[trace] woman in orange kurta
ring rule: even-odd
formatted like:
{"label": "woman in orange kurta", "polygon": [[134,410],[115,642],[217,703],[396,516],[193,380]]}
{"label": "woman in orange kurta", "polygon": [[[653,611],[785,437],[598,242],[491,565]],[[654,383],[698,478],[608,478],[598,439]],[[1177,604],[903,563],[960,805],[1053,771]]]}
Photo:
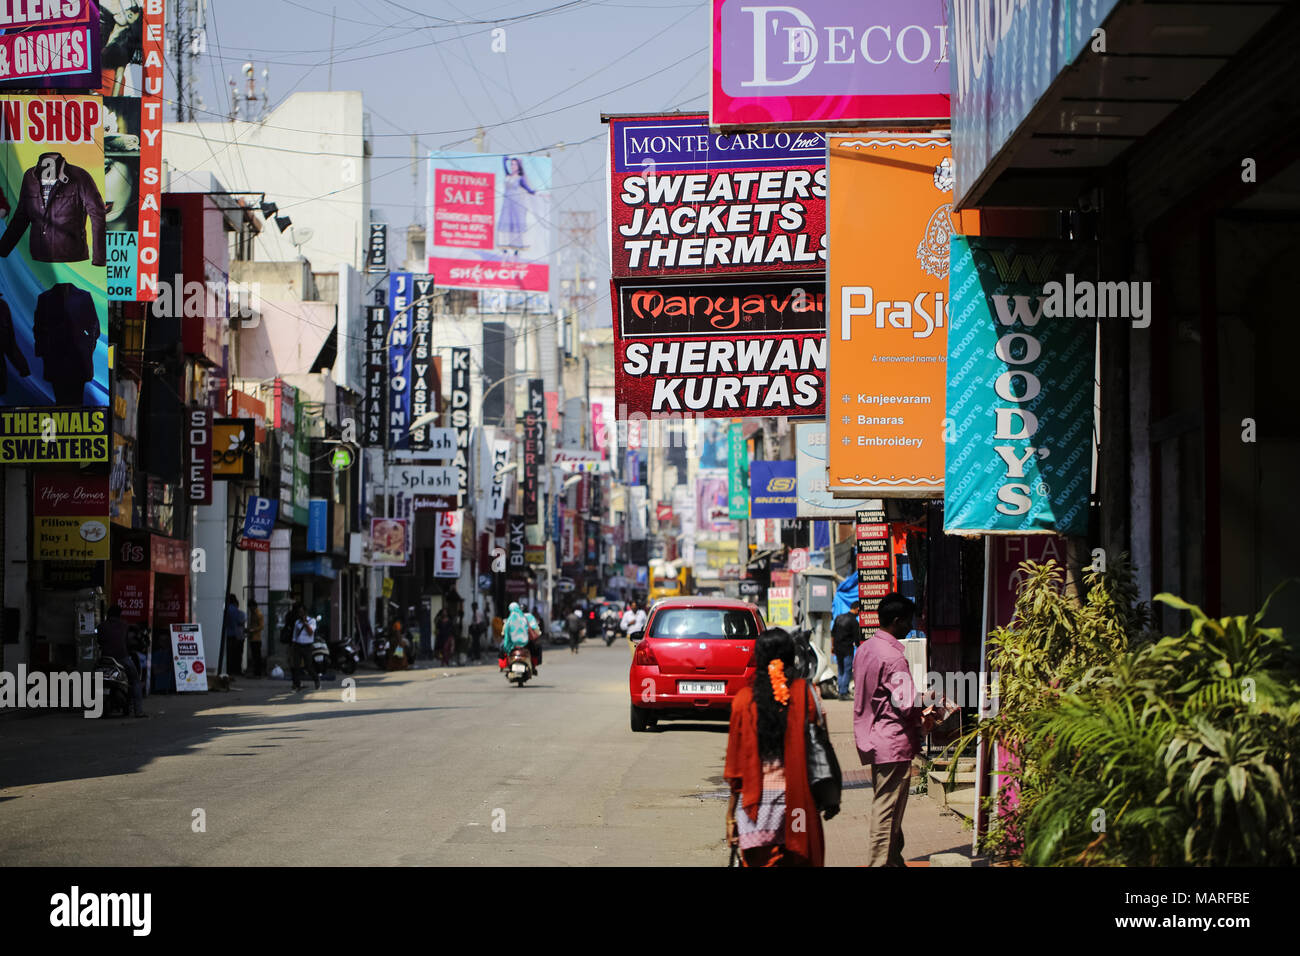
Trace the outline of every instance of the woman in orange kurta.
{"label": "woman in orange kurta", "polygon": [[787,681],[786,675],[794,662],[794,643],[788,632],[776,627],[765,632],[756,643],[756,673],[752,686],[740,690],[733,701],[724,775],[732,788],[727,814],[727,839],[730,846],[739,847],[744,866],[824,866],[823,828],[808,782],[806,749],[807,721],[818,719],[806,680]]}

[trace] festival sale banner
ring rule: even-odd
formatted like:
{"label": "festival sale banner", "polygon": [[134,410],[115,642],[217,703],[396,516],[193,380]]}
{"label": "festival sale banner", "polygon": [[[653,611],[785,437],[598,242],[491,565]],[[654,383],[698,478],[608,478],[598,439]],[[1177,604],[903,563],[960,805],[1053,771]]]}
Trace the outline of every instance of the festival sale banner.
{"label": "festival sale banner", "polygon": [[481,290],[509,290],[544,294],[550,289],[549,260],[551,249],[551,200],[552,160],[545,156],[443,153],[435,151],[429,154],[428,270],[439,287]]}

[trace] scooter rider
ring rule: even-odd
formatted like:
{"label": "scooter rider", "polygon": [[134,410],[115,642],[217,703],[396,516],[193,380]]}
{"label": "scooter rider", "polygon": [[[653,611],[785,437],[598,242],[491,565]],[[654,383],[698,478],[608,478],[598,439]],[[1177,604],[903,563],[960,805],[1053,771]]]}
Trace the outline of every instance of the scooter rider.
{"label": "scooter rider", "polygon": [[[511,651],[519,647],[528,647],[531,642],[531,638],[528,621],[517,603],[510,603],[508,616],[504,624],[502,649],[504,658],[508,661]],[[536,665],[532,668],[536,673]]]}
{"label": "scooter rider", "polygon": [[533,663],[533,671],[535,676],[542,661],[541,632],[541,626],[536,615],[525,606],[520,608],[527,621],[529,630],[529,648]]}

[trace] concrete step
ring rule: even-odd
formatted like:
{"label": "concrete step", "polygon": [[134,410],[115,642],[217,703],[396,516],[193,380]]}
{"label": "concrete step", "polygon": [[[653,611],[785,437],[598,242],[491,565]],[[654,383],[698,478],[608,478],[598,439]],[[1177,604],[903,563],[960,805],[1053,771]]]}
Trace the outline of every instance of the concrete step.
{"label": "concrete step", "polygon": [[967,820],[973,820],[975,805],[975,793],[973,789],[966,791],[957,791],[949,795],[945,806],[949,809],[954,811]]}
{"label": "concrete step", "polygon": [[[962,757],[957,760],[959,772],[973,772],[976,768],[976,760],[972,757]],[[951,757],[939,757],[931,761],[933,769],[941,769],[946,772],[953,762]]]}
{"label": "concrete step", "polygon": [[[929,779],[932,785],[943,788],[948,785],[949,774],[947,769],[940,770],[930,770]],[[953,781],[955,785],[974,785],[977,779],[976,771],[957,771]]]}

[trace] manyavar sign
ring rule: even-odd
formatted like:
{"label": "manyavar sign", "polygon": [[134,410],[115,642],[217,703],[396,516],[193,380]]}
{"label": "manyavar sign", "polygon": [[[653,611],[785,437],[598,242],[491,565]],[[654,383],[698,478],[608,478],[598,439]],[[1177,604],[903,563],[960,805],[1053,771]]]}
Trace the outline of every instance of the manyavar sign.
{"label": "manyavar sign", "polygon": [[[714,127],[750,129],[766,126],[781,128],[919,124],[948,120],[950,109],[949,19],[944,0],[789,0],[783,3],[757,3],[752,0],[713,0],[711,122]],[[1010,5],[988,1],[988,7]]]}
{"label": "manyavar sign", "polygon": [[632,283],[618,287],[615,299],[615,374],[620,403],[628,412],[656,416],[687,413],[707,417],[739,417],[750,413],[781,416],[815,416],[825,411],[826,354],[824,281],[818,275],[798,277],[754,278],[733,281]]}
{"label": "manyavar sign", "polygon": [[610,117],[612,270],[615,278],[820,269],[826,255],[825,217],[826,185],[824,136],[811,132],[720,134],[710,132],[707,115]]}
{"label": "manyavar sign", "polygon": [[944,137],[874,134],[862,137],[831,136],[828,165],[833,188],[830,214],[831,248],[827,295],[829,353],[827,491],[846,497],[908,496],[941,497],[944,478],[943,403],[948,336],[948,238],[953,234],[951,147]]}
{"label": "manyavar sign", "polygon": [[1097,248],[1090,243],[952,236],[952,303],[946,408],[951,441],[946,462],[945,531],[949,533],[1055,533],[1067,536],[1086,535],[1091,482],[1096,326],[1095,318],[1056,314],[1048,306],[1059,293],[1046,289],[1066,274],[1093,280],[1096,274]]}

